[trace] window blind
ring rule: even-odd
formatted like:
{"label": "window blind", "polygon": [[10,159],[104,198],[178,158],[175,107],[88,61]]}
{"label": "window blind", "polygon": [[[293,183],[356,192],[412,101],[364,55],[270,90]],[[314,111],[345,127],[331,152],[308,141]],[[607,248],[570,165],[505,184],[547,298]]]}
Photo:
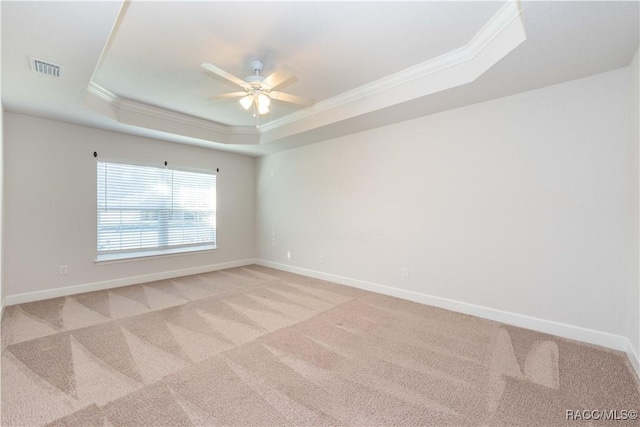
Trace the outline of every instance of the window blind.
{"label": "window blind", "polygon": [[103,162],[97,162],[97,243],[98,255],[107,254],[163,250],[171,248],[192,248],[197,250],[204,246],[215,246],[216,238],[216,174],[198,173],[162,168]]}

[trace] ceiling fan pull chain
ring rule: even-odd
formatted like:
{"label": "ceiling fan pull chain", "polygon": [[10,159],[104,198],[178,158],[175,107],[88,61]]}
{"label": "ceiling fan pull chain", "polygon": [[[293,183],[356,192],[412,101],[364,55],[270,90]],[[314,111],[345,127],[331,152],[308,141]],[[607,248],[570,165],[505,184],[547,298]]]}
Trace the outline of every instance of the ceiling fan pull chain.
{"label": "ceiling fan pull chain", "polygon": [[253,104],[254,106],[254,116],[256,119],[256,125],[255,123],[256,128],[259,128],[259,116],[258,112],[257,99],[256,99]]}

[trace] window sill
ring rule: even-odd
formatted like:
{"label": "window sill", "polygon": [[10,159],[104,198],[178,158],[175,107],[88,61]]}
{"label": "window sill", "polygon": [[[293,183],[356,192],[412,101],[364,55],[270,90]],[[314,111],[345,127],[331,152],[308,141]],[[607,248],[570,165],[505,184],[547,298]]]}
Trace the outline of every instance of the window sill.
{"label": "window sill", "polygon": [[98,255],[94,261],[96,265],[128,262],[169,257],[185,255],[200,254],[204,252],[209,252],[217,250],[216,245],[208,245],[195,248],[191,247],[187,248],[177,248],[158,250],[121,253],[107,254]]}

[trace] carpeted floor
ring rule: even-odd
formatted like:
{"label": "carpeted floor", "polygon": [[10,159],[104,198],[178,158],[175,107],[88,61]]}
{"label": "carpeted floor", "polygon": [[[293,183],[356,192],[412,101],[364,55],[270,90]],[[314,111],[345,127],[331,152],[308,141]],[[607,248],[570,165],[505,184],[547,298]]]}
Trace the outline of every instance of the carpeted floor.
{"label": "carpeted floor", "polygon": [[[340,425],[516,426],[601,425],[566,419],[566,410],[617,410],[619,416],[629,410],[640,410],[639,384],[624,354],[510,326],[258,266],[240,268],[8,307],[2,322],[2,425],[111,426],[235,425],[239,426]],[[616,425],[639,425],[637,421],[619,421]]]}

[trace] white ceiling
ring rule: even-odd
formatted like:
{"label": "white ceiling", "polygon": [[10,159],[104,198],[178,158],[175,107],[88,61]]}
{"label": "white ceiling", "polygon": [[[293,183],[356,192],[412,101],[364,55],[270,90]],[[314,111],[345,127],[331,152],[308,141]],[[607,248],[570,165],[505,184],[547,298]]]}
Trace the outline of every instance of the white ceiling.
{"label": "white ceiling", "polygon": [[[523,2],[520,20],[525,32],[520,39],[504,30],[502,52],[483,67],[469,61],[478,74],[429,91],[413,90],[414,95],[400,96],[410,83],[406,71],[468,46],[505,7],[503,2],[167,2],[131,1],[124,9],[121,2],[2,2],[2,101],[5,109],[89,126],[254,155],[275,151],[485,100],[529,90],[627,66],[639,46],[639,2]],[[262,130],[253,128],[254,120],[235,100],[206,101],[214,95],[239,89],[198,67],[206,61],[240,77],[251,74],[249,65],[255,58],[265,62],[264,76],[286,63],[296,68],[297,79],[278,89],[318,100],[318,105],[307,109],[275,101],[268,116],[261,118]],[[63,65],[63,77],[58,80],[29,71],[28,55]],[[371,90],[372,84],[396,75],[405,80],[381,95]],[[111,104],[100,107],[86,100],[89,85],[102,89]],[[328,111],[325,107],[357,91],[361,99]],[[181,126],[155,125],[145,113],[158,119],[181,119]],[[451,67],[439,72],[454,80],[457,69]],[[211,125],[211,138],[202,132]]]}

